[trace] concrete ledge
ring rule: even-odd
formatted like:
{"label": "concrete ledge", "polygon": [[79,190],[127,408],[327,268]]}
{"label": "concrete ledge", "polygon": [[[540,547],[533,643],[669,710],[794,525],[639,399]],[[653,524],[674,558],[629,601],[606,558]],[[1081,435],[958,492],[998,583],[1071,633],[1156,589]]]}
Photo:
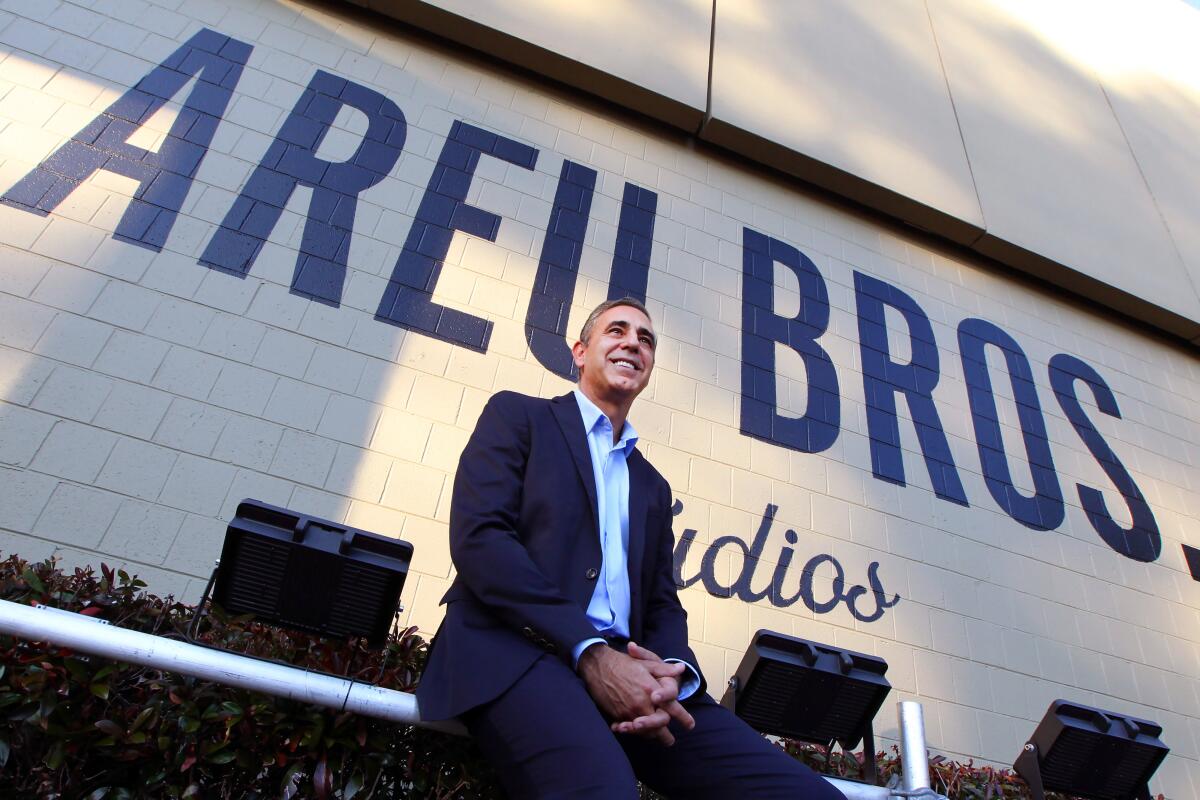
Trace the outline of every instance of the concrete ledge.
{"label": "concrete ledge", "polygon": [[[603,69],[559,53],[480,22],[420,0],[406,0],[398,3],[393,0],[343,0],[348,2],[545,76],[635,111],[672,126],[694,133],[704,119],[703,88],[698,94],[699,104],[693,105],[652,90]],[[694,76],[704,88],[707,84],[707,73]],[[703,46],[709,47],[706,32]]]}

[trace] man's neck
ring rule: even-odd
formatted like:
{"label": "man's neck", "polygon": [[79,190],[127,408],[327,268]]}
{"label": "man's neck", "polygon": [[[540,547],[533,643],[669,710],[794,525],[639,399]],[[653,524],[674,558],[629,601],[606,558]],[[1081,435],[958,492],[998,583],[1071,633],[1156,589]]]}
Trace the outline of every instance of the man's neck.
{"label": "man's neck", "polygon": [[632,405],[632,398],[627,403],[623,399],[615,401],[592,396],[581,384],[578,389],[586,397],[608,418],[612,426],[614,444],[619,440],[629,411]]}

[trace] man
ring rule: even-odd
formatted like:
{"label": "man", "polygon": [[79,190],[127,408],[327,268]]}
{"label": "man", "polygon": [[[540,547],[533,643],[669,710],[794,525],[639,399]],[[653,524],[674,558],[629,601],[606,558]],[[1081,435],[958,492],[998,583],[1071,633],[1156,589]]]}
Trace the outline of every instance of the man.
{"label": "man", "polygon": [[626,418],[634,400],[646,386],[654,365],[656,338],[649,315],[641,302],[627,298],[601,304],[589,317],[572,352],[580,375],[577,391],[548,401],[503,391],[489,400],[459,462],[451,508],[450,547],[458,575],[443,600],[448,608],[417,693],[423,718],[439,720],[459,715],[498,772],[511,798],[637,798],[636,778],[670,797],[842,800],[835,789],[757,734],[705,694],[672,575],[671,494],[666,480],[633,448],[638,436]]}

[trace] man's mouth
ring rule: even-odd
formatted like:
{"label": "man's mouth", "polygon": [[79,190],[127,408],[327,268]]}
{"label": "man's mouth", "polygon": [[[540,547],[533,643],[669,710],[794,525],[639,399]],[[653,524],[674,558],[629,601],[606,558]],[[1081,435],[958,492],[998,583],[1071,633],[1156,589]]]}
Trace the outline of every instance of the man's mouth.
{"label": "man's mouth", "polygon": [[636,371],[640,371],[641,367],[631,360],[618,358],[619,359],[612,359],[613,364],[620,367],[626,367]]}

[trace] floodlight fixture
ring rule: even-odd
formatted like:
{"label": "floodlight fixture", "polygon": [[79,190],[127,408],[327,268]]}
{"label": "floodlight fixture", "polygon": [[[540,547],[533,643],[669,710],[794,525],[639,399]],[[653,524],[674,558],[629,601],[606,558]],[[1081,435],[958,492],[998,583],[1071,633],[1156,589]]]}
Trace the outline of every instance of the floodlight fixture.
{"label": "floodlight fixture", "polygon": [[364,637],[371,646],[382,646],[400,605],[400,596],[414,549],[407,542],[248,499],[239,504],[235,517],[228,525],[221,556],[210,584],[213,601],[230,614],[250,614],[256,620],[332,638]]}
{"label": "floodlight fixture", "polygon": [[1014,763],[1014,769],[1029,785],[1033,800],[1044,800],[1044,791],[1057,791],[1092,800],[1150,800],[1148,782],[1170,750],[1158,739],[1162,727],[1151,721],[1069,702],[1061,699],[1053,702]]}
{"label": "floodlight fixture", "polygon": [[847,752],[863,741],[865,776],[873,783],[876,777],[874,740],[872,722],[892,687],[884,676],[888,666],[885,659],[765,630],[758,630],[720,702],[759,732],[819,744],[830,748],[835,741]]}

